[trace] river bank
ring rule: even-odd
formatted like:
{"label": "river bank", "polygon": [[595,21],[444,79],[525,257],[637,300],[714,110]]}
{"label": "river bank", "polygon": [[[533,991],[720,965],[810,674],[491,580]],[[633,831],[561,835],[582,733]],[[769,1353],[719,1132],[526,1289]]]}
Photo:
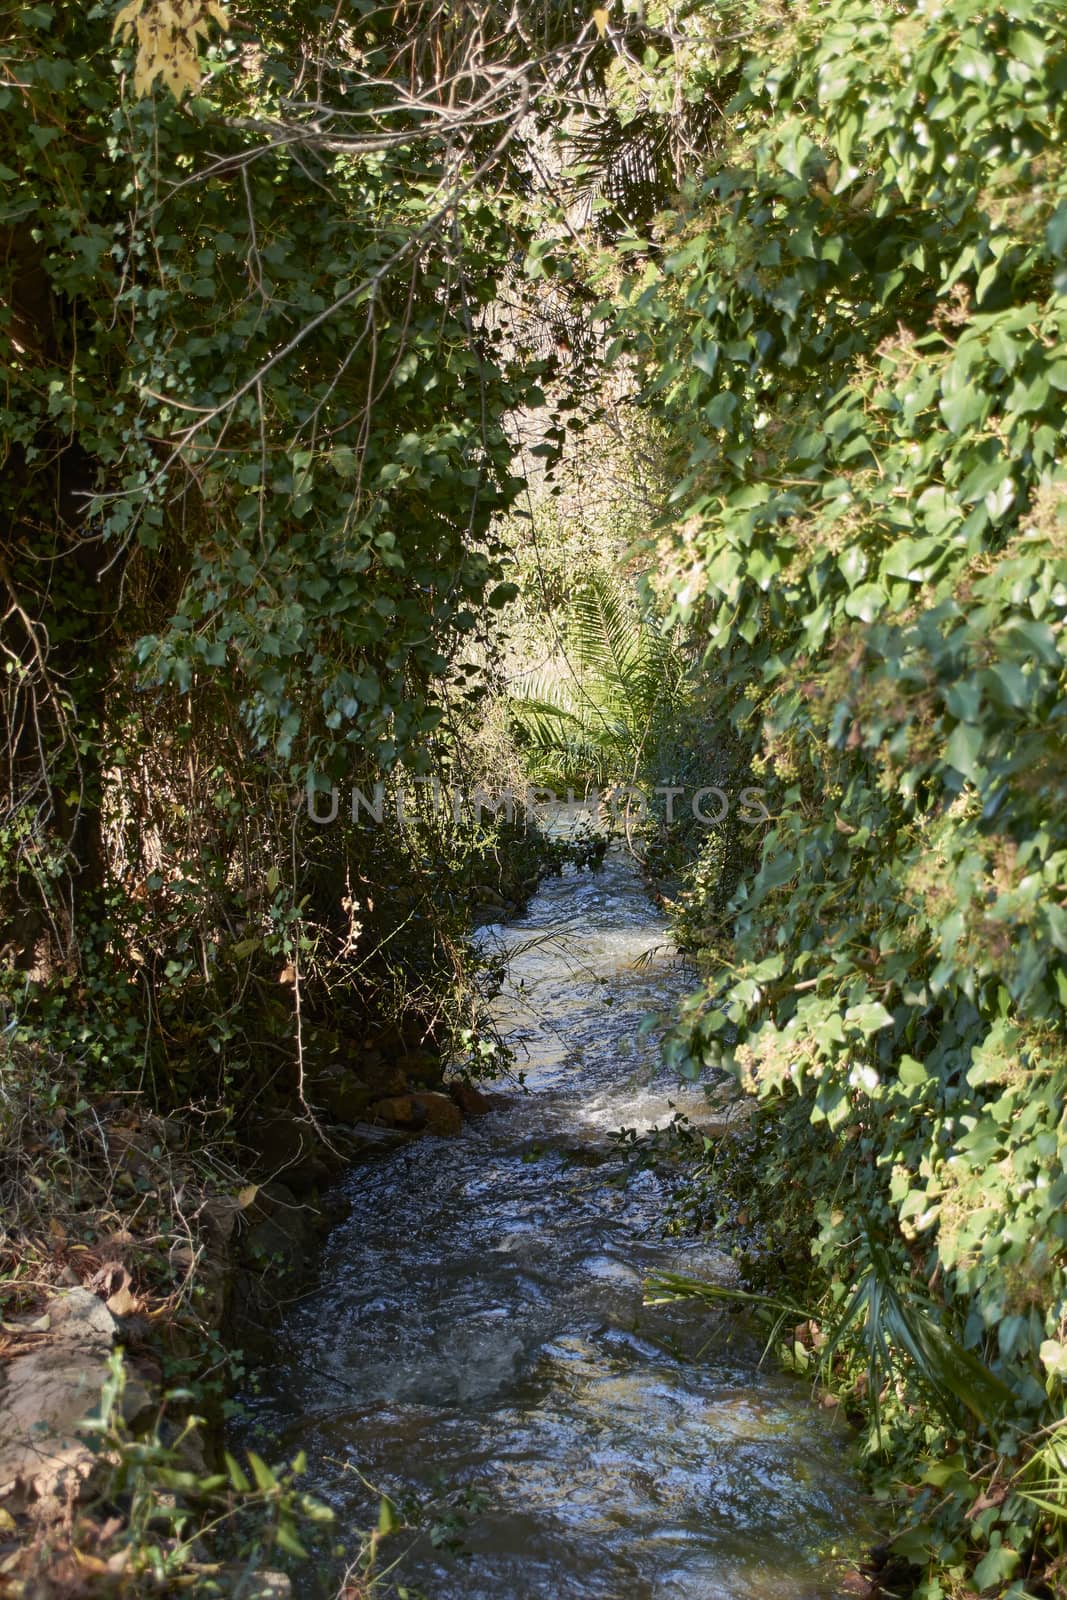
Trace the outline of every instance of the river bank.
{"label": "river bank", "polygon": [[[488,1106],[477,1085],[448,1072],[446,1049],[426,1015],[442,975],[433,967],[397,997],[366,979],[347,1029],[313,1014],[305,1018],[293,1061],[266,1035],[270,1050],[243,1079],[219,1062],[219,1095],[181,1104],[163,1094],[147,1048],[139,1078],[102,1088],[108,1077],[86,1062],[45,1047],[29,1030],[7,1030],[0,1086],[4,1138],[0,1164],[0,1593],[44,1599],[90,1584],[119,1586],[128,1595],[189,1579],[214,1551],[198,1537],[201,1522],[216,1524],[215,1545],[238,1561],[235,1580],[246,1596],[248,1564],[270,1566],[281,1521],[279,1507],[263,1487],[235,1481],[222,1456],[223,1428],[233,1392],[287,1305],[305,1288],[330,1230],[345,1212],[339,1181],[352,1166],[420,1136],[453,1135]],[[462,917],[481,905],[483,917],[523,905],[543,872],[558,870],[568,848],[519,829],[505,855],[484,846],[476,899]]]}
{"label": "river bank", "polygon": [[[420,1088],[397,1052],[369,1102],[374,1123],[332,1122],[322,1086],[350,1093],[344,1073],[316,1078],[316,1120],[269,1112],[260,1149],[241,1173],[136,1102],[85,1107],[58,1123],[88,1159],[84,1118],[98,1129],[100,1183],[52,1233],[50,1278],[12,1316],[0,1421],[36,1422],[32,1460],[12,1461],[4,1493],[8,1593],[43,1599],[89,1581],[132,1593],[150,1533],[166,1581],[279,1600],[293,1579],[301,1596],[332,1596],[341,1573],[328,1548],[342,1544],[377,1594],[393,1592],[380,1570],[405,1553],[401,1576],[441,1600],[492,1594],[618,1596],[830,1597],[842,1593],[864,1545],[862,1497],[848,1465],[849,1432],[793,1379],[761,1367],[759,1341],[730,1315],[643,1305],[645,1279],[664,1271],[735,1283],[734,1263],[703,1241],[663,1235],[664,1179],[622,1159],[621,1129],[640,1140],[684,1112],[712,1138],[731,1128],[732,1109],[710,1110],[702,1089],[665,1079],[647,1017],[667,1014],[687,978],[630,859],[613,853],[602,870],[547,879],[523,914],[479,928],[482,956],[508,973],[493,1019],[513,1050],[520,1084],[488,1096],[466,1082]],[[299,1477],[273,1466],[262,1484],[225,1459],[222,1446],[274,1463],[307,1460]],[[158,1516],[131,1538],[139,1506],[163,1498],[183,1520]],[[291,1557],[327,1509],[334,1517],[306,1561]],[[386,1539],[364,1538],[386,1500],[396,1521]],[[92,1436],[79,1425],[104,1385],[103,1425]],[[223,1509],[223,1536],[205,1544],[196,1530]],[[226,1422],[237,1394],[242,1418]]]}
{"label": "river bank", "polygon": [[[423,1134],[458,1134],[466,1116],[484,1114],[489,1104],[475,1086],[457,1078],[445,1084],[440,1057],[383,1036],[364,1045],[358,1072],[328,1065],[307,1079],[312,1106],[268,1104],[237,1141],[219,1116],[161,1116],[143,1091],[98,1096],[60,1060],[43,1061],[5,1086],[12,1129],[3,1162],[2,1311],[0,1318],[0,1594],[35,1600],[109,1586],[126,1595],[205,1583],[213,1593],[280,1596],[289,1581],[271,1569],[281,1510],[260,1487],[230,1480],[222,1451],[231,1394],[263,1346],[263,1335],[307,1285],[331,1230],[345,1214],[341,1175]],[[201,1524],[215,1525],[216,1537],[203,1541]],[[367,1121],[340,1120],[355,1111]]]}

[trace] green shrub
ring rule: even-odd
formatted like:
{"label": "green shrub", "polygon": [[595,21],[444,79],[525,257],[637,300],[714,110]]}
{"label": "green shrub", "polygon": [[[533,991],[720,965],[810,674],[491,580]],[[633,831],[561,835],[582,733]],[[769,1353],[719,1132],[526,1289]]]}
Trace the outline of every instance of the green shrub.
{"label": "green shrub", "polygon": [[[666,526],[687,581],[678,584],[678,613],[705,642],[756,776],[775,796],[758,862],[730,903],[734,947],[686,1007],[671,1048],[693,1074],[725,1062],[768,1104],[786,1107],[780,1162],[809,1192],[815,1288],[829,1317],[867,1285],[842,1346],[860,1353],[878,1338],[894,1375],[873,1418],[869,1449],[909,1485],[907,1554],[928,1564],[927,1596],[962,1578],[978,1548],[977,1587],[1022,1594],[1035,1547],[1055,1550],[1067,1509],[1053,1440],[1063,1415],[1067,1178],[1064,1174],[1067,816],[1063,805],[1067,496],[1057,464],[1067,401],[1067,23],[1047,0],[983,7],[957,0],[931,8],[837,0],[801,7],[749,39],[722,153],[659,233],[655,250],[627,286],[615,330],[642,368],[646,395],[675,443],[679,484]],[[929,1372],[935,1348],[1008,1396],[998,1409],[950,1406]]]}

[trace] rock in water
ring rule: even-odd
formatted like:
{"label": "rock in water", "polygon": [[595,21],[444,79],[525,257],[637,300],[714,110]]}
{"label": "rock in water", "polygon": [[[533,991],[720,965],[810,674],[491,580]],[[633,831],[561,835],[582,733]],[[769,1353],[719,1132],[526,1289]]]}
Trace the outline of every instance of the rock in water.
{"label": "rock in water", "polygon": [[463,1115],[458,1105],[446,1094],[428,1091],[417,1093],[411,1097],[419,1109],[424,1113],[427,1130],[440,1137],[454,1137],[462,1131],[463,1123]]}
{"label": "rock in water", "polygon": [[426,1112],[416,1103],[420,1097],[408,1094],[406,1095],[386,1097],[376,1101],[369,1109],[376,1122],[383,1123],[387,1126],[411,1130],[423,1127],[426,1122]]}
{"label": "rock in water", "polygon": [[465,1079],[457,1079],[449,1083],[448,1092],[451,1098],[465,1116],[476,1117],[488,1114],[492,1108],[490,1100],[483,1092]]}

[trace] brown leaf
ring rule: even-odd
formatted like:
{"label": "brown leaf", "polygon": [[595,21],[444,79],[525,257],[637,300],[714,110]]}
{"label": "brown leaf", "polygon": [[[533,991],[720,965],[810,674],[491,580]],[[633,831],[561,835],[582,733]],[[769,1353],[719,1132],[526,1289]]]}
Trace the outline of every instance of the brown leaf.
{"label": "brown leaf", "polygon": [[967,1519],[972,1519],[986,1510],[1001,1506],[1011,1490],[1007,1483],[999,1486],[992,1486],[989,1490],[981,1492],[971,1504],[966,1513]]}
{"label": "brown leaf", "polygon": [[110,1260],[103,1263],[97,1273],[89,1280],[88,1287],[95,1291],[105,1291],[109,1296],[128,1286],[130,1279],[128,1271],[120,1261]]}
{"label": "brown leaf", "polygon": [[122,1286],[109,1296],[106,1302],[108,1309],[117,1317],[127,1317],[140,1308],[140,1301],[130,1291],[126,1286]]}
{"label": "brown leaf", "polygon": [[110,1570],[106,1562],[95,1556],[80,1550],[73,1550],[73,1558],[82,1572],[96,1576],[110,1576]]}

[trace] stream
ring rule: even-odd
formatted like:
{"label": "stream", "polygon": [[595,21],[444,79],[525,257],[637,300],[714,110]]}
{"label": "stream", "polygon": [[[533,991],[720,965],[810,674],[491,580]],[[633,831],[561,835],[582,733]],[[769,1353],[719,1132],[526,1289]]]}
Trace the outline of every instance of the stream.
{"label": "stream", "polygon": [[[471,1491],[459,1548],[398,1534],[382,1550],[408,1553],[390,1581],[435,1600],[809,1600],[836,1596],[843,1555],[859,1554],[866,1530],[844,1423],[812,1402],[809,1385],[759,1363],[761,1345],[733,1312],[710,1315],[690,1303],[645,1309],[641,1284],[656,1269],[731,1282],[732,1263],[705,1242],[664,1236],[662,1180],[613,1159],[610,1135],[623,1127],[646,1130],[703,1103],[699,1091],[667,1082],[641,1017],[667,1009],[686,983],[664,927],[629,859],[610,853],[601,871],[566,873],[542,886],[522,918],[478,935],[510,952],[509,983],[494,1007],[528,1085],[450,1141],[427,1136],[355,1168],[346,1181],[351,1211],[327,1244],[317,1288],[287,1313],[278,1330],[276,1355],[247,1404],[248,1425],[287,1455],[308,1452],[307,1488],[336,1509],[339,1537],[375,1526],[378,1489],[400,1502]],[[332,1593],[324,1581],[304,1596]]]}

